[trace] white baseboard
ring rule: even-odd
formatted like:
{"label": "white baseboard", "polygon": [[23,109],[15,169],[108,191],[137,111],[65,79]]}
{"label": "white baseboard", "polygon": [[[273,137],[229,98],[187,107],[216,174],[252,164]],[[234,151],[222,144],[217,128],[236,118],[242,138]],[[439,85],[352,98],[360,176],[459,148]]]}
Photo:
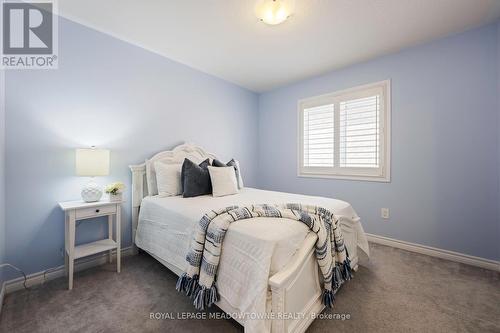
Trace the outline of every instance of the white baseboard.
{"label": "white baseboard", "polygon": [[367,233],[366,236],[370,242],[393,247],[413,252],[448,260],[470,265],[495,271],[500,271],[500,262],[498,261],[486,259],[456,252],[432,247],[403,241]]}
{"label": "white baseboard", "polygon": [[[42,284],[46,281],[52,280],[60,277],[65,276],[65,268],[63,264],[62,266],[51,268],[44,271],[31,274],[27,276],[26,285],[29,287]],[[108,253],[103,253],[90,259],[80,259],[75,262],[75,272],[81,271],[93,267],[107,263],[108,257]],[[5,289],[5,295],[22,289],[25,287],[23,286],[24,278],[20,277],[5,282],[2,291]],[[132,247],[130,246],[121,250],[122,257],[132,255]],[[115,261],[116,255],[114,251],[113,258]]]}

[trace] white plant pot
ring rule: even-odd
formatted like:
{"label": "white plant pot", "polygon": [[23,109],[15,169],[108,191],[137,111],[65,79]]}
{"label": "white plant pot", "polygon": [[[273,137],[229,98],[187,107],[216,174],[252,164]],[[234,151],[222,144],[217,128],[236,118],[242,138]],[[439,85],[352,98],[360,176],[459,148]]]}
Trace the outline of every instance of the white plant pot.
{"label": "white plant pot", "polygon": [[122,201],[122,193],[112,194],[110,192],[109,197],[109,201],[112,202],[117,202]]}

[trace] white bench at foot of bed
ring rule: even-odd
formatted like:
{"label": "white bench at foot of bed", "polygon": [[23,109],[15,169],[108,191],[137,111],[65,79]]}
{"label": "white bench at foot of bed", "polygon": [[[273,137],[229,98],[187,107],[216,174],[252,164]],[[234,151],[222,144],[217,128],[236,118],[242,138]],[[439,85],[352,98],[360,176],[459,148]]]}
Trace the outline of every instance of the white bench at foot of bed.
{"label": "white bench at foot of bed", "polygon": [[[314,319],[324,308],[321,300],[322,290],[320,283],[320,275],[314,249],[316,238],[316,234],[310,233],[307,237],[302,248],[295,255],[292,261],[279,272],[274,275],[269,279],[269,283],[272,294],[272,313],[282,314],[281,318],[272,320],[272,332],[305,332]],[[356,271],[358,267],[357,245],[354,240],[357,239],[353,228],[344,223],[342,227],[344,238],[347,245],[351,260],[351,266]]]}
{"label": "white bench at foot of bed", "polygon": [[[271,308],[269,312],[274,315],[271,321],[271,333],[298,333],[305,332],[314,319],[325,308],[321,300],[322,288],[320,284],[320,277],[314,247],[317,235],[310,233],[306,238],[302,247],[282,270],[270,277],[269,284],[272,295]],[[351,267],[356,271],[358,267],[358,258],[355,240],[354,229],[343,222],[342,227],[351,260]],[[230,314],[239,313],[239,310],[233,307],[223,299],[215,304],[225,312]],[[150,253],[157,260],[179,276],[183,273],[181,269]],[[243,326],[243,321],[233,318]]]}

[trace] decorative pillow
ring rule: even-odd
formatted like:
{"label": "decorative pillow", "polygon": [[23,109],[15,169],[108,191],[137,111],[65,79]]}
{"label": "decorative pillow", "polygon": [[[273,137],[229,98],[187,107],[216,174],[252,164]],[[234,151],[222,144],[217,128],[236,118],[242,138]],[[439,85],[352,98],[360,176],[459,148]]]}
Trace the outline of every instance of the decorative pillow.
{"label": "decorative pillow", "polygon": [[209,159],[207,159],[198,165],[190,160],[186,158],[182,166],[181,177],[181,181],[183,185],[183,197],[193,197],[212,193],[212,187],[209,172],[207,168],[210,164]]}
{"label": "decorative pillow", "polygon": [[146,179],[148,191],[148,196],[153,196],[158,195],[158,191],[156,173],[155,163],[157,162],[161,162],[165,164],[168,164],[171,159],[166,159],[154,161],[149,159],[148,158],[145,162],[146,170]]}
{"label": "decorative pillow", "polygon": [[159,196],[176,196],[182,194],[181,171],[182,164],[170,164],[164,163],[160,161],[156,161],[154,164],[156,176],[157,186]]}
{"label": "decorative pillow", "polygon": [[239,162],[232,159],[228,162],[225,164],[222,162],[216,159],[214,159],[212,163],[212,166],[219,167],[233,166],[234,167],[238,185],[238,188],[241,189],[244,187],[242,178],[240,170]]}
{"label": "decorative pillow", "polygon": [[238,187],[235,169],[233,166],[219,167],[208,166],[211,181],[213,190],[213,196],[217,197],[235,194],[238,193]]}

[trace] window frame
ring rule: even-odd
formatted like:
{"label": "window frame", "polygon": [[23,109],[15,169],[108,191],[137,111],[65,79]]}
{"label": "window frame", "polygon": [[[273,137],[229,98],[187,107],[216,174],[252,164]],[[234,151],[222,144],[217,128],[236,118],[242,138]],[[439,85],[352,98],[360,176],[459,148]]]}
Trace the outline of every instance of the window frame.
{"label": "window frame", "polygon": [[[297,177],[326,178],[383,182],[390,182],[391,148],[391,81],[389,79],[362,85],[330,93],[299,100],[298,103],[297,121],[298,135],[297,143],[298,147],[297,172]],[[370,90],[377,90],[382,89],[380,124],[380,168],[369,168],[341,167],[304,167],[304,121],[303,119],[304,109],[327,104],[334,104],[335,112],[336,117],[339,113],[338,107],[340,99],[355,98],[368,94]]]}

